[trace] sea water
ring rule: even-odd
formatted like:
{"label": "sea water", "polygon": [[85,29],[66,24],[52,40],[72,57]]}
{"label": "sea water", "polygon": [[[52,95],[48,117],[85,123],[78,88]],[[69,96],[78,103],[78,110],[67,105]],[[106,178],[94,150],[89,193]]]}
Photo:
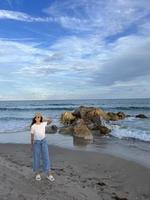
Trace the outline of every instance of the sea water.
{"label": "sea water", "polygon": [[[53,120],[52,124],[59,126],[61,126],[59,119],[61,114],[65,111],[72,111],[76,108],[82,105],[85,106],[93,106],[104,110],[110,112],[116,112],[123,111],[127,115],[131,116],[115,122],[112,122],[108,125],[111,127],[112,131],[110,136],[98,137],[100,136],[95,137],[93,142],[89,143],[82,141],[76,141],[70,136],[65,136],[58,133],[54,134],[48,135],[49,144],[52,144],[60,146],[85,150],[100,151],[108,152],[116,155],[117,154],[121,156],[126,157],[132,160],[137,160],[142,163],[150,166],[150,162],[147,161],[150,160],[150,99],[94,99],[92,100],[87,99],[83,100],[50,100],[18,101],[0,101],[0,143],[30,143],[30,133],[29,128],[31,121],[33,117],[36,112],[41,112],[45,117],[50,116]],[[144,114],[149,118],[145,119],[140,119],[135,117],[136,115],[141,113]]]}

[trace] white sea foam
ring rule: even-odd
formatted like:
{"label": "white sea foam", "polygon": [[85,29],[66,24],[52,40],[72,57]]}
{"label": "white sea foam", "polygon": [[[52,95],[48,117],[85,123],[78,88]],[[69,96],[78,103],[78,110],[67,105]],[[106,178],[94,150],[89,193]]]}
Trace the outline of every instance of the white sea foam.
{"label": "white sea foam", "polygon": [[132,138],[144,141],[150,141],[150,130],[149,132],[144,130],[133,129],[127,128],[122,128],[118,126],[116,126],[112,128],[112,130],[111,135],[112,135],[116,137],[121,139],[126,138]]}

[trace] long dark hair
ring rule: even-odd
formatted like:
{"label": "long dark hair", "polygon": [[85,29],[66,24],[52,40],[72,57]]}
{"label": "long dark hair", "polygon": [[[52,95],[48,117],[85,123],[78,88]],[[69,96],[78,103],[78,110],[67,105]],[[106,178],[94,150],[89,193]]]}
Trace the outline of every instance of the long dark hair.
{"label": "long dark hair", "polygon": [[[33,117],[30,127],[34,124],[36,123],[36,119],[35,121],[36,117],[37,116]],[[43,122],[43,117],[41,116],[40,122]]]}

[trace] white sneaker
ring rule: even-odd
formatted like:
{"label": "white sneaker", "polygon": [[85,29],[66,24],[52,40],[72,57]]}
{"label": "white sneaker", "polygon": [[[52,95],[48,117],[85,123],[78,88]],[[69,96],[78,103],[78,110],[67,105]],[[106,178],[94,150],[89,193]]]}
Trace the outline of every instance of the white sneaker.
{"label": "white sneaker", "polygon": [[37,174],[35,178],[38,182],[39,180],[40,182],[41,178],[40,174]]}
{"label": "white sneaker", "polygon": [[51,181],[52,182],[55,180],[53,176],[54,175],[51,175],[47,176],[47,179]]}

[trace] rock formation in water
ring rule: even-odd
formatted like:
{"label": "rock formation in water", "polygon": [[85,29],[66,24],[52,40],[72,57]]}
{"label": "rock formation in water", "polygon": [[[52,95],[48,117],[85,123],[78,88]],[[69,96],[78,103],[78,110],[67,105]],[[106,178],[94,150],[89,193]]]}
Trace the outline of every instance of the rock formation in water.
{"label": "rock formation in water", "polygon": [[[81,106],[77,108],[72,112],[65,112],[61,114],[60,119],[60,123],[64,126],[59,128],[59,133],[64,134],[68,134],[80,139],[91,140],[93,139],[93,135],[106,135],[110,133],[111,131],[109,123],[111,121],[116,121],[125,119],[125,117],[130,117],[125,115],[125,113],[121,112],[113,113],[115,112],[106,112],[100,108],[92,107]],[[53,133],[57,132],[58,128],[54,125],[46,127],[46,132],[49,133]],[[140,114],[135,116],[138,118],[147,118],[144,114]]]}
{"label": "rock formation in water", "polygon": [[81,138],[89,140],[93,139],[93,135],[95,132],[101,135],[109,134],[111,131],[107,126],[103,124],[104,121],[109,122],[107,121],[114,120],[112,121],[123,119],[125,118],[125,114],[121,112],[117,113],[107,113],[101,109],[99,108],[91,107],[81,106],[77,108],[72,112],[65,112],[61,114],[60,121],[60,122],[65,126],[61,128],[60,127],[59,132],[65,134],[69,134],[69,133],[75,137]]}

